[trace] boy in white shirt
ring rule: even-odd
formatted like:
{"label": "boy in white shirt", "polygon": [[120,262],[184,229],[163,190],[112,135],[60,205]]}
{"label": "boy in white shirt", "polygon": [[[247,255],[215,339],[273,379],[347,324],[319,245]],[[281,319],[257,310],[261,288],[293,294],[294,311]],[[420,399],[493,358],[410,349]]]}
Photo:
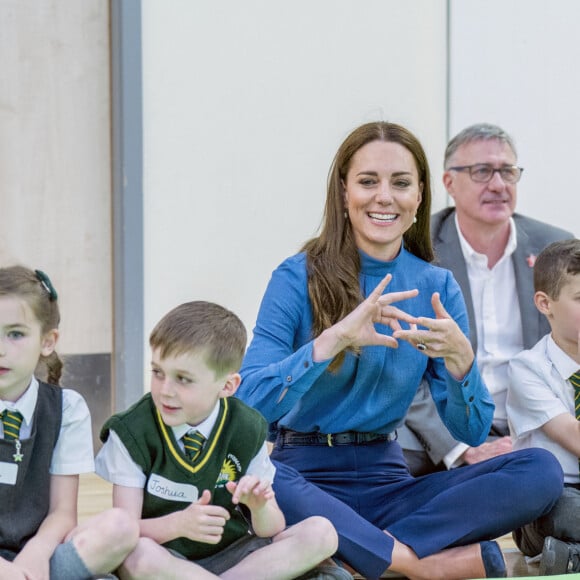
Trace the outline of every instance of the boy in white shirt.
{"label": "boy in white shirt", "polygon": [[523,351],[510,362],[507,412],[514,449],[538,447],[551,451],[558,459],[563,469],[565,486],[562,496],[551,512],[528,525],[515,531],[514,538],[521,551],[528,556],[534,556],[541,552],[540,575],[562,574],[580,571],[580,371],[580,239],[572,239],[553,243],[540,253],[534,267],[535,306],[546,316],[551,328],[551,333],[543,337],[532,349]]}

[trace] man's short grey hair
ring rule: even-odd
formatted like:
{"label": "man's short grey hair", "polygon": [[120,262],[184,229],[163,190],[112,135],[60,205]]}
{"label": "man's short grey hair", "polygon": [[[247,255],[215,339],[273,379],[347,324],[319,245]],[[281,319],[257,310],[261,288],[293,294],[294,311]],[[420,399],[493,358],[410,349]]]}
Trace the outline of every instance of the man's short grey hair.
{"label": "man's short grey hair", "polygon": [[517,153],[514,140],[508,133],[498,126],[487,123],[479,123],[470,126],[464,129],[450,140],[445,151],[444,162],[444,168],[448,169],[450,161],[452,157],[460,146],[476,141],[485,140],[498,140],[507,144],[511,149],[517,159]]}

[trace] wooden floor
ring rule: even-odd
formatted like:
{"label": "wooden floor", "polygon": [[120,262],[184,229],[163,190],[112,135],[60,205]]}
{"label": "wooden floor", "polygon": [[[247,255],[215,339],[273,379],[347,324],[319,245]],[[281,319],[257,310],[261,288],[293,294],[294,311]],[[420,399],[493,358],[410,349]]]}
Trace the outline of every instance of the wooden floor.
{"label": "wooden floor", "polygon": [[[93,474],[83,474],[80,479],[79,508],[79,520],[81,521],[112,506],[111,491],[111,485],[99,477]],[[504,553],[507,565],[509,577],[538,576],[538,565],[527,565],[522,555],[515,546],[510,535],[507,535],[500,538],[498,541]]]}
{"label": "wooden floor", "polygon": [[516,547],[510,534],[498,539],[498,541],[503,551],[507,566],[508,573],[508,577],[515,577],[538,576],[538,570],[539,564],[526,564],[525,558],[522,554]]}
{"label": "wooden floor", "polygon": [[112,506],[112,485],[95,474],[83,474],[80,476],[79,499],[78,506],[79,522],[84,520]]}

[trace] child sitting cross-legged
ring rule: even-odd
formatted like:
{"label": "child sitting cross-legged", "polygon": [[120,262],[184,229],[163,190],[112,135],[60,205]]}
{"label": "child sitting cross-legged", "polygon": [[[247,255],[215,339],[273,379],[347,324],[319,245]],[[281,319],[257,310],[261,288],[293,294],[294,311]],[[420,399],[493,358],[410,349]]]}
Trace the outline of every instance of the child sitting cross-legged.
{"label": "child sitting cross-legged", "polygon": [[[515,531],[514,538],[521,551],[528,556],[535,556],[541,552],[539,575],[549,575],[580,572],[580,371],[580,240],[573,239],[552,243],[540,253],[534,265],[534,298],[537,309],[547,318],[552,332],[545,336],[531,349],[522,352],[510,362],[507,404],[508,419],[515,449],[538,447],[553,452],[564,470],[564,489],[560,498],[548,514]],[[522,493],[526,493],[526,481],[521,481]]]}
{"label": "child sitting cross-legged", "polygon": [[123,510],[109,509],[77,524],[79,474],[94,470],[91,416],[84,398],[76,390],[60,388],[62,363],[55,350],[59,335],[60,310],[57,293],[47,274],[21,266],[0,267],[0,504],[2,511],[0,522],[0,580],[85,580],[114,577],[108,574],[115,569],[135,547],[138,539],[138,526]]}
{"label": "child sitting cross-legged", "polygon": [[159,580],[168,578],[289,579],[295,578],[340,579],[353,578],[346,570],[332,564],[314,568],[337,550],[337,535],[329,520],[313,516],[287,529],[272,489],[274,467],[270,461],[266,444],[267,424],[260,414],[232,396],[240,383],[239,369],[246,345],[246,331],[238,316],[214,303],[197,301],[183,304],[170,311],[155,327],[150,337],[152,356],[151,391],[126,411],[112,416],[104,425],[101,434],[104,444],[97,458],[97,473],[113,483],[113,504],[129,512],[139,523],[141,537],[135,550],[127,558],[119,570],[120,577]]}

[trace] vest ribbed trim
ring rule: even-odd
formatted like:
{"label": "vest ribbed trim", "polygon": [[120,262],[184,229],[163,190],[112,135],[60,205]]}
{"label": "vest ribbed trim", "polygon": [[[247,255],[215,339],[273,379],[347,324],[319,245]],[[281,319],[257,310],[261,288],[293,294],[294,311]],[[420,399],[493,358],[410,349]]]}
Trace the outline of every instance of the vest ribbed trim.
{"label": "vest ribbed trim", "polygon": [[192,473],[196,473],[203,468],[210,458],[216,446],[224,427],[229,408],[227,398],[223,398],[223,411],[221,415],[220,421],[212,438],[207,451],[204,450],[203,458],[194,465],[184,459],[181,450],[176,448],[158,409],[155,409],[156,419],[164,440],[168,448],[172,455],[181,466]]}

